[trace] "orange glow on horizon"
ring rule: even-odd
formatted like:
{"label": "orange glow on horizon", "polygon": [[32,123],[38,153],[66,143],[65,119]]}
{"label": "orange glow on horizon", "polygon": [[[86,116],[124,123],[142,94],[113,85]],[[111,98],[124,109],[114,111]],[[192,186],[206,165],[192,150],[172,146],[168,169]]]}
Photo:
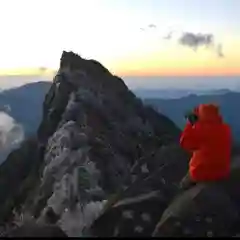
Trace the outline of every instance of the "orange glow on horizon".
{"label": "orange glow on horizon", "polygon": [[194,69],[175,69],[169,70],[171,69],[165,69],[153,71],[147,71],[143,69],[142,70],[116,71],[112,71],[114,74],[122,76],[140,76],[138,77],[145,76],[195,76],[240,76],[240,68],[231,68],[221,69],[215,68],[217,69],[211,68],[212,69],[206,68],[198,68]]}
{"label": "orange glow on horizon", "polygon": [[232,37],[224,37],[224,43],[223,48],[225,57],[219,58],[214,49],[211,50],[203,48],[193,51],[192,49],[183,47],[175,43],[167,45],[157,45],[147,52],[142,53],[140,52],[132,52],[132,53],[114,61],[109,61],[106,67],[110,66],[110,70],[120,76],[240,76],[240,48],[236,47],[239,45],[240,37],[239,35]]}
{"label": "orange glow on horizon", "polygon": [[213,59],[205,57],[199,60],[189,59],[182,59],[182,62],[178,59],[168,59],[164,61],[162,60],[151,58],[145,60],[139,59],[140,60],[126,61],[119,62],[116,64],[112,64],[109,69],[117,75],[126,76],[240,76],[240,58],[222,59]]}
{"label": "orange glow on horizon", "polygon": [[139,66],[138,68],[129,68],[125,70],[126,69],[120,68],[112,68],[110,71],[117,75],[124,76],[240,76],[240,65],[239,67],[235,66],[230,67],[224,66],[225,67],[211,66],[195,66],[187,68],[188,67],[181,67],[183,68],[171,66],[172,67],[162,67],[150,69],[147,69],[143,67]]}

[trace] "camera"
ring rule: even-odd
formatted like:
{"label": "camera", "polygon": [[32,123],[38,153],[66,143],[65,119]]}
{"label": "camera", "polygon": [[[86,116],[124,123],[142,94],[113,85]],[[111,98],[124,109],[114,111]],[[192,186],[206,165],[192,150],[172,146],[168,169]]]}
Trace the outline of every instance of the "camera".
{"label": "camera", "polygon": [[198,121],[198,117],[195,113],[191,111],[192,112],[187,112],[185,115],[185,119],[186,119],[193,125],[194,124]]}

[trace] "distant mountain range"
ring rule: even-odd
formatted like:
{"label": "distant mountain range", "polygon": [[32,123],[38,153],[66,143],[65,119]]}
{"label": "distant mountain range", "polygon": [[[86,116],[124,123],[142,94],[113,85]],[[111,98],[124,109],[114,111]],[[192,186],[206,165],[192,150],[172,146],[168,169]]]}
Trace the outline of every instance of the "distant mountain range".
{"label": "distant mountain range", "polygon": [[[185,111],[200,103],[207,102],[216,102],[221,105],[224,117],[227,121],[233,125],[235,135],[240,135],[240,115],[236,103],[238,103],[240,99],[240,93],[230,91],[229,89],[207,90],[176,89],[175,89],[137,89],[133,92],[140,98],[144,99],[145,103],[152,105],[158,109],[161,113],[165,114],[175,122],[178,126],[183,127],[185,121],[183,117]],[[27,136],[35,132],[39,124],[42,117],[42,103],[46,94],[51,86],[51,82],[38,81],[40,82],[30,83],[25,85],[0,92],[0,111],[4,111],[14,119],[17,123],[22,125]]]}
{"label": "distant mountain range", "polygon": [[42,103],[44,99],[45,95],[51,86],[51,82],[37,82],[35,83],[30,83],[17,88],[14,88],[0,92],[0,110],[5,112],[9,115],[14,119],[15,119],[17,123],[22,125],[25,131],[25,135],[29,135],[36,132],[38,126],[42,117]]}
{"label": "distant mountain range", "polygon": [[170,99],[177,99],[186,96],[194,94],[197,95],[214,95],[225,94],[231,92],[229,89],[213,89],[215,90],[209,89],[208,90],[202,89],[178,89],[171,88],[167,89],[137,89],[133,90],[135,94],[139,97],[143,99],[153,98]]}
{"label": "distant mountain range", "polygon": [[224,93],[220,91],[218,94],[204,95],[196,95],[192,94],[188,96],[176,99],[165,99],[155,98],[148,98],[144,100],[145,104],[151,105],[161,113],[167,116],[176,123],[179,127],[183,128],[185,124],[184,113],[189,110],[190,110],[197,105],[201,103],[217,103],[221,107],[221,111],[224,119],[232,127],[234,139],[240,143],[240,114],[239,107],[240,97],[240,93],[228,91]]}

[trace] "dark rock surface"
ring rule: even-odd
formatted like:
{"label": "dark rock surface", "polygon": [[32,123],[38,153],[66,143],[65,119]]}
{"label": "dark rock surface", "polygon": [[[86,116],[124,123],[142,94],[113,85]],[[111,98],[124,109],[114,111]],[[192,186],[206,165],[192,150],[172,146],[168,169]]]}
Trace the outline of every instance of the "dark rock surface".
{"label": "dark rock surface", "polygon": [[35,237],[40,237],[59,238],[64,238],[68,236],[57,226],[53,225],[43,225],[30,223],[28,224],[24,224],[24,225],[9,232],[5,237],[28,237],[26,238]]}
{"label": "dark rock surface", "polygon": [[163,214],[152,236],[157,237],[226,237],[231,236],[234,224],[238,220],[239,216],[237,208],[226,193],[220,186],[215,185],[202,185],[200,184],[185,192],[174,200],[168,207]]}

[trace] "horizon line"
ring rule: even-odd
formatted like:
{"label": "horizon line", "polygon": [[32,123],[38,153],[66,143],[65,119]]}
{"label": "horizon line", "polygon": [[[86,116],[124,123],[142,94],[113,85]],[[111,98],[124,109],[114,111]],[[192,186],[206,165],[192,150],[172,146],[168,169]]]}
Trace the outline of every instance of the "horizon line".
{"label": "horizon line", "polygon": [[[57,69],[42,67],[36,67],[34,68],[16,68],[0,69],[0,77],[21,76],[48,76],[50,77],[55,75],[58,70]],[[136,74],[130,73],[130,74],[118,72],[119,71],[110,71],[113,75],[118,76],[123,78],[128,77],[240,77],[240,73],[236,73],[216,74],[213,73],[209,74],[203,73],[199,73],[193,74],[192,72],[188,74],[185,72],[186,73],[172,74],[165,74],[167,73],[161,74],[162,73],[156,74],[150,74],[152,73],[146,74]]]}

